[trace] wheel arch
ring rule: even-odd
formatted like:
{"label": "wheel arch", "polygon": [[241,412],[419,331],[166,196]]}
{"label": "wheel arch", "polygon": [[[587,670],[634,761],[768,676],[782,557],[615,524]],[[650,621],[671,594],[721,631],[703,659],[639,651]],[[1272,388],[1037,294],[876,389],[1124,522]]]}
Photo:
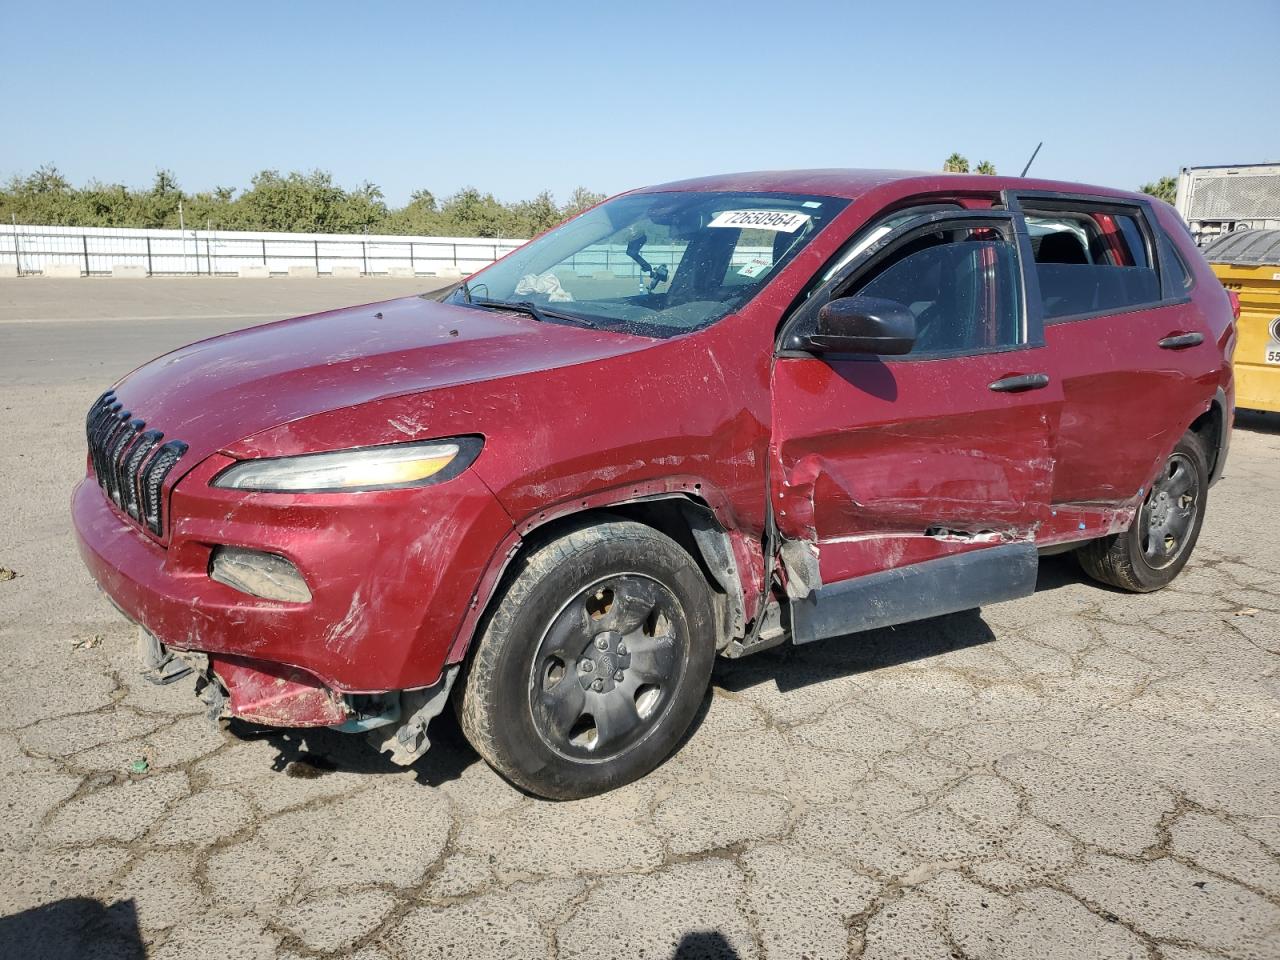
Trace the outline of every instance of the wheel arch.
{"label": "wheel arch", "polygon": [[1225,467],[1231,432],[1228,420],[1228,401],[1224,390],[1219,386],[1207,409],[1194,419],[1187,429],[1196,434],[1202,442],[1209,464],[1209,482],[1211,486],[1219,480]]}
{"label": "wheel arch", "polygon": [[753,615],[763,566],[759,547],[750,537],[724,521],[723,516],[701,495],[701,484],[691,490],[660,490],[649,492],[633,488],[617,499],[577,500],[558,509],[543,510],[517,525],[496,549],[477,586],[462,623],[448,650],[447,665],[464,660],[485,618],[492,609],[519,558],[576,529],[610,520],[624,519],[646,525],[670,537],[686,551],[698,565],[711,590],[717,625],[716,650],[725,649],[734,639],[745,635],[746,627]]}

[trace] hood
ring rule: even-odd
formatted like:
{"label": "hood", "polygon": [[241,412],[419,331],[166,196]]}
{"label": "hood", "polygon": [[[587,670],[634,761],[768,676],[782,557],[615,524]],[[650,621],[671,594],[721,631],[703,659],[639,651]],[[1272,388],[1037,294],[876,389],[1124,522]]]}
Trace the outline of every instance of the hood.
{"label": "hood", "polygon": [[143,365],[119,382],[115,393],[133,416],[190,446],[188,465],[264,430],[310,416],[376,400],[577,364],[646,348],[653,340],[536,320],[521,314],[450,305],[412,297],[301,317],[234,332],[191,344]]}

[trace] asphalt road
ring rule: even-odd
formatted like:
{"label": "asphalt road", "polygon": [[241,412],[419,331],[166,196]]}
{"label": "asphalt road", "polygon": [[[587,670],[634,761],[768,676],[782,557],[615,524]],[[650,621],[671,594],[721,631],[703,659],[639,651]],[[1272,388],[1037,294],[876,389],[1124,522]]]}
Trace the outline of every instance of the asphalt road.
{"label": "asphalt road", "polygon": [[19,574],[0,587],[0,954],[19,957],[565,957],[1165,958],[1280,957],[1280,747],[1277,736],[1280,645],[1280,417],[1242,417],[1193,562],[1169,591],[1133,597],[1087,583],[1068,556],[1045,561],[1034,597],[973,612],[719,665],[696,730],[674,757],[646,780],[593,801],[551,804],[519,794],[478,761],[447,714],[432,727],[437,746],[406,772],[334,732],[256,735],[242,728],[210,730],[186,682],[158,689],[138,678],[130,629],[96,591],[75,555],[65,504],[83,465],[82,415],[93,398],[124,370],[183,341],[279,316],[412,292],[415,281],[28,281],[0,281],[0,565]]}

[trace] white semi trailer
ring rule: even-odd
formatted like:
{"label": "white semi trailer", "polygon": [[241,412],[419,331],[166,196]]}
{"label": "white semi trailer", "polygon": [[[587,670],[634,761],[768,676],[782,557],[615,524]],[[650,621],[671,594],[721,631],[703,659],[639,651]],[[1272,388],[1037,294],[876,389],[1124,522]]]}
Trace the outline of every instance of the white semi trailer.
{"label": "white semi trailer", "polygon": [[1175,207],[1188,225],[1198,245],[1204,246],[1219,236],[1241,229],[1280,229],[1280,164],[1254,164],[1183,167],[1178,178]]}

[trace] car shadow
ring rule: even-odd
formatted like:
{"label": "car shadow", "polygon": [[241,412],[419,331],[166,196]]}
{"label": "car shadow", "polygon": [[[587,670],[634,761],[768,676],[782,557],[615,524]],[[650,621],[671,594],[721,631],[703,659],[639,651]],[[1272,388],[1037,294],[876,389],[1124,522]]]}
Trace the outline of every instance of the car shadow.
{"label": "car shadow", "polygon": [[0,918],[0,955],[16,958],[39,958],[43,960],[80,960],[90,956],[104,960],[143,960],[147,952],[138,924],[136,905],[133,900],[124,900],[109,905],[87,896],[59,900]]}
{"label": "car shadow", "polygon": [[895,401],[898,396],[898,384],[891,368],[881,358],[866,355],[844,362],[834,362],[829,365],[835,374],[852,386],[880,400]]}
{"label": "car shadow", "polygon": [[[906,624],[821,640],[800,646],[786,644],[739,660],[716,659],[711,684],[734,693],[771,681],[783,692],[987,644],[997,638],[978,608]],[[453,710],[447,708],[430,724],[431,747],[409,768],[401,767],[375,750],[364,736],[341,733],[327,728],[289,729],[259,726],[235,719],[228,722],[226,730],[241,741],[264,740],[278,752],[270,766],[282,775],[301,778],[320,777],[334,771],[362,774],[400,774],[410,769],[418,783],[434,787],[455,779],[480,759],[465,739]],[[1036,593],[1051,591],[1088,580],[1072,556],[1066,554],[1041,558]],[[710,710],[713,692],[709,689],[673,754],[696,735]],[[705,951],[703,943],[690,941],[688,956],[718,956],[726,954]],[[1102,591],[1111,588],[1090,583]]]}
{"label": "car shadow", "polygon": [[407,770],[412,771],[416,782],[433,787],[458,779],[465,770],[480,759],[466,741],[453,711],[448,708],[431,722],[429,729],[431,745],[424,755],[407,768],[392,762],[388,756],[377,752],[366,736],[339,732],[326,728],[280,728],[260,726],[236,719],[227,722],[227,731],[242,741],[265,741],[278,752],[271,765],[273,770],[286,776],[304,779],[316,778],[335,771],[362,774],[402,774]]}
{"label": "car shadow", "polygon": [[[830,638],[799,646],[786,644],[740,660],[718,660],[713,672],[713,684],[735,693],[772,680],[783,693],[815,684],[927,659],[963,649],[982,646],[997,638],[982,616],[981,609],[974,609],[884,628]],[[1070,553],[1041,558],[1035,593],[1048,592],[1084,582],[1103,590],[1114,589],[1090,582]]]}
{"label": "car shadow", "polygon": [[1035,593],[1041,593],[1083,583],[1106,592],[1123,593],[1127,592],[1091,579],[1082,569],[1077,559],[1070,552],[1040,558]]}
{"label": "car shadow", "polygon": [[[1234,428],[1260,433],[1275,435],[1280,433],[1280,414],[1262,411],[1237,409],[1234,422]],[[1230,462],[1228,458],[1228,467]]]}
{"label": "car shadow", "polygon": [[976,609],[900,625],[820,640],[799,646],[786,644],[740,660],[719,660],[713,672],[713,683],[730,692],[737,692],[771,680],[784,692],[985,644],[996,638]]}
{"label": "car shadow", "polygon": [[682,936],[670,960],[737,960],[741,955],[718,929],[709,931],[690,931]]}

